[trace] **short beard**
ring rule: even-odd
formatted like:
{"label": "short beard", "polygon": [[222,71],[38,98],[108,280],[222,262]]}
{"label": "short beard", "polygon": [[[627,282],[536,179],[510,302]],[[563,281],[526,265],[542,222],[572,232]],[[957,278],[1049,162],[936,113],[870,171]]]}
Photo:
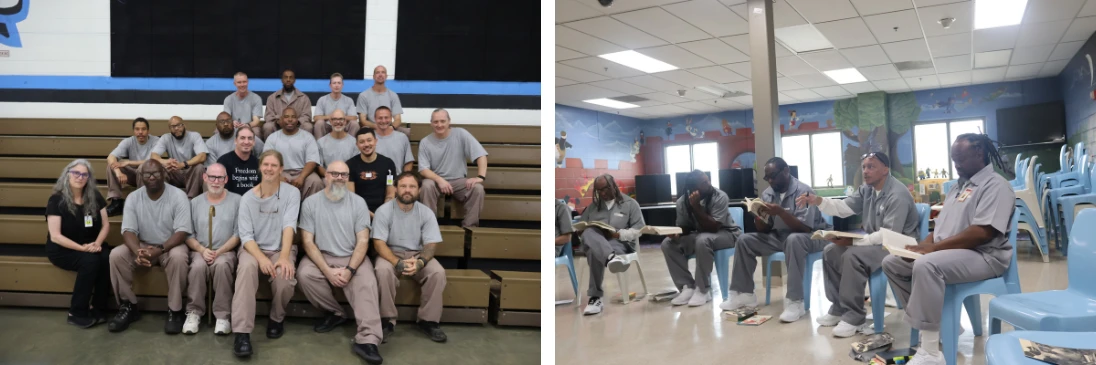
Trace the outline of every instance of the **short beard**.
{"label": "short beard", "polygon": [[219,188],[215,188],[210,186],[207,186],[207,191],[212,195],[220,195],[225,192],[225,187],[223,186]]}
{"label": "short beard", "polygon": [[230,130],[226,132],[224,131],[219,131],[219,133],[222,139],[225,139],[234,138],[235,131],[234,130]]}
{"label": "short beard", "polygon": [[184,130],[181,135],[182,136],[176,136],[173,134],[171,135],[175,138],[180,141],[185,139],[186,135],[187,134],[185,130]]}
{"label": "short beard", "polygon": [[327,199],[334,202],[342,199],[346,196],[348,191],[345,185],[339,184],[333,184],[324,192]]}
{"label": "short beard", "polygon": [[417,199],[413,196],[409,197],[411,198],[405,200],[404,195],[400,195],[397,199],[399,203],[406,204],[413,204]]}
{"label": "short beard", "polygon": [[294,85],[283,85],[283,90],[286,92],[291,92],[295,90],[295,89]]}

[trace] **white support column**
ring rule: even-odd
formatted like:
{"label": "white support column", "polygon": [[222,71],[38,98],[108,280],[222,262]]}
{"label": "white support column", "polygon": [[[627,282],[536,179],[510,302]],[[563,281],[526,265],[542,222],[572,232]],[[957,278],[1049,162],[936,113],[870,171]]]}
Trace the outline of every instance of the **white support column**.
{"label": "white support column", "polygon": [[366,6],[364,66],[365,79],[371,79],[375,66],[384,65],[387,69],[389,79],[395,79],[396,71],[395,62],[399,0],[366,0]]}

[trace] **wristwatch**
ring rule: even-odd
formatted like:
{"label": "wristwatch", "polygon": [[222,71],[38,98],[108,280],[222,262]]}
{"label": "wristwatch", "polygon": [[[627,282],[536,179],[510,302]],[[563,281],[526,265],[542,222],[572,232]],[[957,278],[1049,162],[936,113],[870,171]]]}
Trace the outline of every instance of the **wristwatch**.
{"label": "wristwatch", "polygon": [[346,269],[351,272],[352,276],[356,275],[356,271],[358,271],[354,268],[352,268],[348,266],[347,265]]}
{"label": "wristwatch", "polygon": [[481,179],[482,180],[486,181],[486,177],[483,175],[478,175],[477,177]]}
{"label": "wristwatch", "polygon": [[184,169],[189,167],[188,165],[188,161],[184,161],[183,163],[183,167]]}

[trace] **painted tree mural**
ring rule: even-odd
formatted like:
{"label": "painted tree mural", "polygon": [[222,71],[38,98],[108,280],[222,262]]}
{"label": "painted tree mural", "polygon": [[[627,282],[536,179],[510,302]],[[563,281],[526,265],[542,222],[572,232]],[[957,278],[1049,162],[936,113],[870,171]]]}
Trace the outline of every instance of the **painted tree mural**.
{"label": "painted tree mural", "polygon": [[856,142],[849,143],[845,150],[845,167],[846,181],[853,186],[859,186],[864,182],[860,169],[859,162],[862,155],[871,152],[889,152],[885,119],[885,94],[881,92],[859,94],[856,98],[834,101],[834,117],[836,126],[846,138]]}
{"label": "painted tree mural", "polygon": [[892,162],[892,174],[905,184],[913,184],[915,179],[913,161],[901,161],[897,148],[897,140],[910,131],[915,122],[919,119],[921,108],[918,104],[915,95],[911,92],[887,95],[888,123],[888,138],[890,145],[888,156]]}

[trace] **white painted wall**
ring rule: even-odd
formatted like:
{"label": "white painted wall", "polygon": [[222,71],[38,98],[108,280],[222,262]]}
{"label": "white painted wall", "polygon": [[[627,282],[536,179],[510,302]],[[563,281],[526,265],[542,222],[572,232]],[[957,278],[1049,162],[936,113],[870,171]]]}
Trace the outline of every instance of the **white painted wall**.
{"label": "white painted wall", "polygon": [[[0,50],[8,50],[10,54],[7,58],[0,57],[0,75],[87,75],[110,76],[110,0],[31,0],[24,2],[24,6],[29,6],[27,17],[24,21],[16,23],[23,46],[18,48],[0,44]],[[16,0],[0,0],[0,7],[9,7],[16,4]]]}
{"label": "white painted wall", "polygon": [[367,80],[372,78],[373,70],[377,65],[384,65],[387,70],[389,79],[396,79],[396,69],[395,64],[396,54],[397,24],[399,0],[367,0],[366,5],[366,31],[364,53],[364,75]]}

